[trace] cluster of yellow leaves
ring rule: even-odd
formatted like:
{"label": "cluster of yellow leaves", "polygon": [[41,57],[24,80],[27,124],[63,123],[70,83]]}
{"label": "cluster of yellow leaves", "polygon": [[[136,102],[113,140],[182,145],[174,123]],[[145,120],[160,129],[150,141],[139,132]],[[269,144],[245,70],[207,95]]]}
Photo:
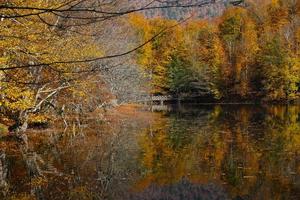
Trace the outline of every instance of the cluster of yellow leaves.
{"label": "cluster of yellow leaves", "polygon": [[29,117],[29,122],[36,123],[45,123],[51,121],[51,119],[49,115],[50,114],[30,114]]}
{"label": "cluster of yellow leaves", "polygon": [[[66,29],[54,26],[50,26],[46,23],[53,24],[60,23],[60,18],[50,13],[43,13],[38,16],[34,16],[24,18],[6,19],[0,22],[0,47],[0,63],[1,68],[32,65],[42,63],[49,63],[75,61],[90,59],[101,55],[99,48],[95,42],[88,35],[90,30],[86,29],[86,35],[80,35]],[[33,83],[49,83],[45,89],[50,90],[59,86],[59,84],[65,80],[77,78],[73,72],[85,70],[88,65],[84,63],[78,64],[54,64],[50,66],[46,66],[37,68],[22,68],[13,70],[9,70],[5,72],[0,72],[0,105],[11,112],[25,110],[34,106],[36,95],[39,88]],[[45,1],[41,0],[28,1],[18,0],[14,0],[9,3],[15,6],[45,8],[56,8],[68,2],[64,0]],[[18,10],[18,14],[24,14],[39,12],[36,10]],[[4,14],[14,14],[11,10],[7,9]]]}
{"label": "cluster of yellow leaves", "polygon": [[8,107],[12,110],[23,110],[27,109],[31,107],[33,102],[33,92],[17,86],[17,85],[5,83],[3,84],[0,83],[1,93],[0,106]]}
{"label": "cluster of yellow leaves", "polygon": [[[182,42],[183,38],[183,30],[178,26],[177,26],[156,38],[153,42],[149,43],[139,50],[138,55],[138,62],[143,68],[148,76],[151,80],[152,84],[152,93],[164,93],[167,87],[167,70],[166,65],[168,65],[171,59],[171,56],[178,47]],[[141,42],[145,42],[157,34],[163,29],[167,27],[172,27],[178,22],[170,20],[158,18],[151,20],[147,19],[141,15],[131,15],[129,18],[130,23],[134,26],[138,33]]]}
{"label": "cluster of yellow leaves", "polygon": [[[222,61],[222,47],[220,41],[217,36],[217,30],[215,26],[210,26],[207,22],[201,21],[193,21],[187,24],[178,25],[176,21],[158,18],[149,20],[140,15],[131,15],[129,20],[137,31],[137,34],[142,42],[144,42],[166,28],[166,32],[158,37],[153,41],[144,46],[138,53],[137,58],[138,62],[148,75],[152,83],[152,93],[163,93],[168,92],[169,86],[169,67],[172,61],[177,58],[185,60],[190,65],[189,70],[193,71],[197,74],[204,70],[206,64],[209,65],[210,76],[218,76],[220,65]],[[220,96],[216,84],[212,83],[213,86],[210,88],[216,96]],[[208,41],[206,41],[206,37],[210,37]]]}

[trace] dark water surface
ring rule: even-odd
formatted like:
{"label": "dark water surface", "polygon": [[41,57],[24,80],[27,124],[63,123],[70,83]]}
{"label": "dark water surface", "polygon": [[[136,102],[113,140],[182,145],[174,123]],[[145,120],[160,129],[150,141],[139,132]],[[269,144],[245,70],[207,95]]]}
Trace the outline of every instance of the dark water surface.
{"label": "dark water surface", "polygon": [[100,121],[93,120],[79,131],[70,130],[64,134],[57,131],[36,131],[29,134],[28,144],[5,141],[1,141],[0,160],[0,199],[16,199],[79,200],[100,199],[125,200],[129,199],[138,200],[175,200],[184,199],[195,200],[234,199],[238,200],[283,199],[300,199],[300,106],[221,105],[212,106],[186,105],[171,111],[165,111],[152,122],[147,124],[136,121],[125,121],[115,127],[104,126]]}

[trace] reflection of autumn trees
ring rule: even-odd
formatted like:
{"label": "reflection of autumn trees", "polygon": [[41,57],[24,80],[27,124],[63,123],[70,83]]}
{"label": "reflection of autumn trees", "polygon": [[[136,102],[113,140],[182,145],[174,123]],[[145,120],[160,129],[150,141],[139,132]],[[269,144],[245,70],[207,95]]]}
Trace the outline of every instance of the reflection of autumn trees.
{"label": "reflection of autumn trees", "polygon": [[[138,166],[135,159],[132,159],[138,149],[135,143],[135,134],[140,128],[141,124],[137,123],[129,123],[124,121],[113,128],[106,124],[92,123],[96,121],[90,121],[89,127],[85,127],[82,133],[74,135],[73,134],[49,133],[30,133],[28,139],[28,144],[23,144],[13,141],[5,141],[0,139],[0,148],[6,151],[6,161],[5,165],[8,170],[9,177],[0,171],[0,176],[5,175],[3,179],[8,185],[8,189],[5,197],[14,199],[70,199],[74,200],[97,199],[104,199],[108,198],[117,199],[128,190],[131,184],[137,175]],[[0,199],[2,198],[1,193],[6,191],[0,187]]]}
{"label": "reflection of autumn trees", "polygon": [[299,186],[292,184],[299,175],[299,156],[300,144],[299,135],[300,131],[299,114],[299,108],[290,106],[263,108],[256,108],[252,106],[237,108],[229,106],[217,107],[205,115],[192,116],[193,120],[189,120],[190,116],[179,116],[175,114],[156,123],[141,135],[140,144],[143,151],[141,158],[144,176],[136,186],[140,191],[152,184],[166,185],[178,182],[184,178],[196,183],[205,183],[210,180],[223,185],[230,191],[231,196],[247,196],[251,195],[251,199],[278,198],[294,194]]}
{"label": "reflection of autumn trees", "polygon": [[142,125],[138,122],[124,121],[110,130],[106,125],[96,123],[83,129],[81,134],[72,135],[56,133],[30,133],[28,139],[28,145],[7,141],[0,140],[0,166],[0,183],[7,188],[0,188],[0,193],[7,192],[7,197],[23,198],[32,196],[37,199],[55,199],[58,195],[65,199],[133,199],[145,199],[162,195],[168,195],[184,193],[187,197],[200,195],[205,192],[214,193],[232,198],[238,197],[252,199],[280,199],[284,196],[291,200],[297,195],[299,174],[299,128],[299,107],[291,106],[258,107],[252,106],[214,106],[190,110],[182,105],[183,111],[171,113],[158,118],[154,123]]}
{"label": "reflection of autumn trees", "polygon": [[[211,164],[218,164],[213,167],[216,168],[220,168],[220,161],[223,156],[222,147],[222,143],[217,135],[212,134],[210,139],[207,135],[207,125],[202,126],[203,120],[207,121],[209,118],[208,114],[199,117],[196,123],[186,119],[176,118],[176,117],[170,120],[165,119],[153,125],[152,130],[144,133],[141,137],[140,141],[143,151],[142,160],[145,171],[145,177],[138,185],[138,187],[144,187],[153,182],[163,185],[180,181],[184,176],[196,182],[205,182],[211,177],[216,176],[216,170],[210,167]],[[200,169],[207,169],[204,174]],[[202,131],[198,128],[203,126]]]}

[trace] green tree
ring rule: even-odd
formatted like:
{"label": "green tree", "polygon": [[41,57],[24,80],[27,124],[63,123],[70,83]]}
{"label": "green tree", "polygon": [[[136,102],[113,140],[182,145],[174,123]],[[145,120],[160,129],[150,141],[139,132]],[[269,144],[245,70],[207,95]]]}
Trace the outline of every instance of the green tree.
{"label": "green tree", "polygon": [[262,79],[263,91],[267,100],[290,100],[296,98],[298,89],[299,75],[299,63],[292,57],[289,49],[287,49],[285,44],[279,36],[275,36],[265,43],[261,50],[259,54],[259,61],[263,78]]}
{"label": "green tree", "polygon": [[189,64],[184,59],[176,56],[172,56],[171,62],[168,66],[168,77],[169,81],[168,83],[170,92],[174,94],[179,95],[182,93],[190,93],[195,89],[193,86],[194,79],[193,78],[192,71],[188,68],[187,64]]}

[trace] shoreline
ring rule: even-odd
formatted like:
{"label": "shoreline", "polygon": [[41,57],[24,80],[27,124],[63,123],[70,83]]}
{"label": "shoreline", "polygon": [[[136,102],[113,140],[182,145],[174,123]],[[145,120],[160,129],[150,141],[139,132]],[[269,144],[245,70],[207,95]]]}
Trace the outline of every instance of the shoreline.
{"label": "shoreline", "polygon": [[[157,104],[148,105],[132,103],[122,104],[107,110],[106,111],[100,110],[88,114],[89,118],[99,119],[105,124],[109,125],[121,123],[125,121],[135,121],[141,123],[148,123],[156,118],[159,114],[150,110],[152,106],[172,107],[185,106],[216,106],[220,105],[227,106],[300,106],[300,102],[293,103],[273,102],[190,102],[182,101],[179,103],[172,103],[168,102],[163,105]],[[48,128],[42,128],[38,126],[33,126],[26,131],[27,132],[35,131],[40,130],[44,131],[53,129],[55,125],[50,123]],[[7,125],[0,123],[0,137],[4,136],[9,134],[8,127]]]}

